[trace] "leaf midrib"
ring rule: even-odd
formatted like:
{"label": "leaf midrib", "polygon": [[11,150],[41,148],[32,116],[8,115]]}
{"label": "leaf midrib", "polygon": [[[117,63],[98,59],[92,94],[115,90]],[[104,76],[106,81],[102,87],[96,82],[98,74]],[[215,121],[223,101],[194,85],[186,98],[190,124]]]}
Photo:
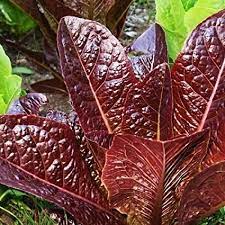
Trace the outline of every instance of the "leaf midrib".
{"label": "leaf midrib", "polygon": [[199,125],[197,130],[198,132],[203,130],[204,126],[206,121],[212,105],[213,103],[214,98],[218,89],[222,76],[223,73],[225,68],[225,58],[224,58],[222,66],[220,70],[214,87],[206,108],[201,121]]}

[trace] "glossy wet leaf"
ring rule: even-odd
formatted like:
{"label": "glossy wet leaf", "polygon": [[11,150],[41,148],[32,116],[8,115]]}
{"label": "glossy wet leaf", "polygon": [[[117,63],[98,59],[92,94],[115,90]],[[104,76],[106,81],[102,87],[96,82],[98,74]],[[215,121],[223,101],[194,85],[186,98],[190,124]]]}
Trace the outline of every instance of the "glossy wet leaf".
{"label": "glossy wet leaf", "polygon": [[167,62],[168,62],[167,49],[167,48],[164,31],[162,29],[159,24],[153,24],[129,46],[127,51],[131,56],[131,60],[134,70],[136,77],[142,80],[144,79],[145,75],[149,74],[154,68],[160,64]]}
{"label": "glossy wet leaf", "polygon": [[[192,224],[196,221],[208,216],[209,216],[217,210],[221,208],[221,205],[224,205],[225,196],[223,191],[225,187],[225,162],[221,162],[207,169],[196,176],[187,186],[181,199],[181,206],[179,209],[179,225],[188,225]],[[218,220],[218,224],[220,224]]]}
{"label": "glossy wet leaf", "polygon": [[116,136],[111,147],[108,151],[102,179],[109,193],[109,198],[112,206],[116,208],[123,213],[127,213],[129,224],[150,225],[171,224],[175,218],[176,212],[179,205],[179,200],[183,190],[188,181],[198,174],[200,163],[206,153],[206,147],[208,138],[208,134],[204,132],[195,134],[191,136],[164,142],[148,140],[130,135],[126,135]]}
{"label": "glossy wet leaf", "polygon": [[107,201],[96,186],[90,175],[88,168],[82,158],[79,150],[79,146],[71,129],[67,125],[36,116],[14,115],[0,116],[0,165],[1,171],[0,178],[0,182],[5,185],[16,188],[29,193],[39,196],[64,208],[74,216],[81,223],[85,225],[91,224],[96,225],[110,224],[114,225],[121,224],[120,219],[109,209]]}
{"label": "glossy wet leaf", "polygon": [[125,106],[124,117],[123,115],[122,132],[125,133],[134,134],[138,136],[151,138],[161,140],[168,140],[172,135],[172,96],[171,83],[170,70],[168,65],[165,63],[159,65],[146,75],[143,81],[141,81],[132,87],[128,94]]}
{"label": "glossy wet leaf", "polygon": [[197,27],[188,39],[184,48],[178,57],[172,69],[173,85],[175,105],[174,122],[176,134],[182,134],[184,133],[189,134],[197,130],[202,130],[206,123],[212,120],[217,121],[217,118],[223,110],[224,100],[224,78],[225,56],[224,46],[225,44],[225,32],[224,28],[225,24],[225,18],[224,20],[225,11],[221,11],[208,19]]}
{"label": "glossy wet leaf", "polygon": [[65,17],[60,24],[58,36],[58,46],[60,57],[62,73],[75,111],[77,112],[81,126],[86,134],[97,132],[98,133],[112,133],[118,131],[122,121],[123,109],[128,92],[131,85],[136,82],[132,66],[122,46],[116,38],[103,26],[95,22],[74,17]]}

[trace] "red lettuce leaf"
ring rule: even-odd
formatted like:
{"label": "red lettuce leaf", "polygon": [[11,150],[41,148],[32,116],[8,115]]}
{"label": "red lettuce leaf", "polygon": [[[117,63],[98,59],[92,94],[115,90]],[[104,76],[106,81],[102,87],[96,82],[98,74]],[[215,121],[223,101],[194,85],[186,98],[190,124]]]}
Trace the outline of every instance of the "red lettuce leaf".
{"label": "red lettuce leaf", "polygon": [[66,0],[62,1],[58,0],[39,0],[37,1],[41,4],[42,8],[43,6],[44,14],[46,10],[48,14],[51,15],[51,18],[55,18],[55,21],[59,21],[62,17],[67,16],[75,16],[88,19],[99,21],[105,24],[106,16],[110,8],[113,6],[114,2],[113,0],[100,0],[102,1],[96,0],[89,1],[79,0]]}
{"label": "red lettuce leaf", "polygon": [[125,106],[125,110],[123,118],[122,128],[121,129],[123,133],[130,134],[134,134],[138,136],[151,138],[161,140],[168,140],[172,135],[172,96],[171,83],[170,70],[168,65],[165,63],[158,66],[152,71],[146,75],[145,79],[141,82],[141,81],[132,87],[128,94]]}
{"label": "red lettuce leaf", "polygon": [[33,84],[31,84],[31,88],[35,91],[43,93],[52,93],[67,94],[66,88],[63,82],[60,80],[56,78],[52,78],[54,79],[49,79],[37,82]]}
{"label": "red lettuce leaf", "polygon": [[143,80],[145,77],[145,75],[150,73],[154,68],[160,64],[167,62],[168,62],[167,47],[166,45],[165,34],[161,27],[157,24],[153,24],[140,36],[133,42],[131,46],[127,47],[127,51],[128,53],[138,55],[134,57],[131,57],[131,61],[136,75],[139,79]]}
{"label": "red lettuce leaf", "polygon": [[174,129],[177,134],[189,134],[207,127],[206,122],[213,119],[216,122],[220,123],[220,121],[216,119],[217,115],[223,112],[225,101],[224,89],[225,85],[224,66],[225,68],[225,49],[224,51],[225,43],[225,9],[207,19],[196,28],[190,36],[185,45],[182,51],[176,60],[172,70],[174,97]]}
{"label": "red lettuce leaf", "polygon": [[13,102],[10,106],[8,111],[7,114],[33,114],[38,115],[41,107],[47,104],[48,100],[46,96],[42,94],[38,93],[29,93],[25,96],[21,97]]}
{"label": "red lettuce leaf", "polygon": [[225,74],[224,70],[225,64],[225,17],[225,10],[224,10],[210,17],[198,26],[193,32],[189,38],[181,53],[178,57],[173,67],[172,71],[174,98],[174,130],[176,134],[191,134],[197,130],[201,130],[207,128],[211,128],[211,136],[208,148],[208,154],[204,162],[206,167],[218,162],[225,160],[225,145],[224,132],[225,128],[224,117],[225,109],[224,111],[225,97],[224,93],[225,81]]}
{"label": "red lettuce leaf", "polygon": [[[59,20],[65,16],[75,16],[100,22],[105,25],[116,35],[120,35],[122,29],[124,24],[128,8],[132,0],[125,0],[121,2],[120,0],[94,0],[90,1],[80,0],[63,0],[65,1],[57,0],[9,0],[13,3],[19,6],[23,10],[36,20],[42,30],[44,35],[48,37],[50,33],[56,33]],[[51,35],[50,41],[55,42],[54,35]],[[49,38],[46,39],[49,40]]]}
{"label": "red lettuce leaf", "polygon": [[189,180],[199,173],[200,164],[206,153],[207,145],[209,136],[207,132],[201,132],[190,136],[181,138],[166,142],[154,141],[137,137],[130,135],[126,135],[116,136],[111,147],[107,152],[106,164],[103,170],[103,174],[102,179],[109,193],[109,198],[112,206],[118,209],[120,212],[129,214],[128,220],[130,224],[147,225],[171,224],[175,218],[176,212],[179,205],[179,201],[182,191]]}
{"label": "red lettuce leaf", "polygon": [[65,209],[75,217],[78,221],[84,225],[101,225],[110,224],[114,225],[123,224],[118,216],[109,209],[107,201],[92,179],[88,169],[84,161],[81,156],[74,134],[70,128],[66,125],[40,117],[35,116],[13,115],[8,115],[4,116],[0,116],[0,183],[15,188],[19,189],[38,196],[56,204]]}
{"label": "red lettuce leaf", "polygon": [[61,20],[58,35],[58,46],[60,57],[61,67],[65,81],[74,109],[78,115],[80,123],[86,135],[96,132],[107,133],[111,134],[120,129],[121,125],[124,105],[130,86],[136,81],[131,64],[125,53],[124,49],[116,38],[103,26],[96,22],[73,17],[66,17]]}
{"label": "red lettuce leaf", "polygon": [[216,164],[205,170],[196,176],[187,186],[185,190],[181,199],[181,205],[179,208],[179,216],[178,225],[189,225],[196,224],[196,221],[208,216],[209,216],[224,205],[225,199],[224,188],[225,190],[225,161],[220,163]]}
{"label": "red lettuce leaf", "polygon": [[133,0],[122,0],[124,1],[118,0],[114,0],[114,3],[108,12],[106,18],[106,25],[112,32],[115,36],[119,37],[123,28],[125,22],[129,7],[132,1]]}

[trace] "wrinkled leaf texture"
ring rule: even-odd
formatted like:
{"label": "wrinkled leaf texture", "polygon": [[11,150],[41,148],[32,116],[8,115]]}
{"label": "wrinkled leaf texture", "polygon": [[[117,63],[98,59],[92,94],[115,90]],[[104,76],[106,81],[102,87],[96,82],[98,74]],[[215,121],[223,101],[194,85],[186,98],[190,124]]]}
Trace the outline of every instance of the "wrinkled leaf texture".
{"label": "wrinkled leaf texture", "polygon": [[[103,170],[103,180],[109,192],[109,196],[112,205],[121,211],[128,213],[131,223],[138,224],[172,224],[174,221],[183,225],[195,224],[197,220],[214,212],[224,204],[224,195],[219,195],[219,191],[223,192],[224,184],[223,180],[224,176],[224,131],[225,127],[224,112],[224,73],[225,61],[224,56],[225,18],[224,20],[225,11],[221,11],[206,20],[195,29],[188,40],[183,50],[178,57],[172,69],[173,94],[175,103],[174,110],[174,129],[175,135],[186,135],[188,139],[193,135],[198,135],[204,129],[209,130],[209,135],[203,138],[200,149],[192,146],[190,149],[197,152],[193,153],[193,157],[186,152],[187,156],[192,158],[195,166],[191,167],[192,163],[184,158],[180,157],[178,161],[165,157],[162,163],[162,158],[155,153],[154,144],[147,141],[147,140],[124,135],[115,137],[111,148],[107,153],[106,165]],[[175,149],[177,139],[172,140],[164,142],[155,142],[157,145],[164,145],[165,155],[167,151],[170,152],[166,147],[168,143],[173,143],[171,148],[175,151],[171,156],[172,158],[180,151]],[[176,166],[176,162],[182,166],[178,170],[172,171]],[[163,164],[165,175],[161,177],[157,174],[161,174]],[[152,168],[153,172],[149,174],[145,171],[151,171]],[[173,166],[168,165],[173,161]],[[153,178],[149,175],[156,175]],[[167,175],[172,177],[167,179]],[[171,194],[175,189],[175,194]],[[161,188],[164,184],[165,189]],[[216,186],[219,181],[220,185]],[[159,150],[158,146],[155,149]],[[147,181],[146,186],[144,181]],[[185,147],[181,145],[180,148]]]}
{"label": "wrinkled leaf texture", "polygon": [[109,198],[113,207],[118,208],[121,212],[129,214],[129,224],[142,224],[149,225],[172,224],[179,204],[180,195],[184,187],[184,182],[187,182],[199,172],[200,164],[206,153],[206,148],[208,136],[208,132],[201,132],[188,137],[184,137],[165,142],[144,139],[130,135],[116,136],[111,147],[107,153],[106,164],[103,171],[103,182],[106,186],[109,193]]}
{"label": "wrinkled leaf texture", "polygon": [[[116,133],[111,146],[106,155],[106,162],[101,160],[105,153],[98,149],[95,142],[91,149],[96,153],[95,159],[100,172],[105,163],[102,179],[108,191],[111,205],[120,211],[128,214],[128,221],[132,224],[146,224],[153,225],[178,223],[184,225],[194,224],[198,219],[210,214],[224,204],[224,197],[218,193],[223,189],[224,159],[224,142],[223,137],[225,127],[223,103],[224,56],[224,11],[221,11],[198,26],[191,35],[172,69],[173,96],[175,101],[173,120],[175,126],[174,131],[175,135],[187,135],[182,137],[166,140],[172,136],[167,129],[161,129],[161,104],[152,107],[151,101],[143,101],[140,97],[148,92],[150,86],[154,85],[153,77],[157,77],[155,84],[158,92],[155,98],[159,102],[169,106],[164,118],[170,121],[171,111],[171,81],[168,65],[163,63],[143,74],[143,81],[136,78],[132,65],[124,49],[115,37],[104,27],[96,22],[73,17],[66,17],[61,21],[58,37],[58,42],[62,69],[68,90],[75,110],[78,114],[80,122],[86,136],[99,143]],[[83,224],[90,224],[90,218],[94,219],[92,224],[116,224],[122,224],[121,219],[109,209],[108,203],[98,184],[93,179],[81,156],[78,143],[75,139],[74,134],[67,125],[35,116],[17,116],[1,116],[1,145],[0,149],[3,174],[1,174],[2,183],[33,193],[66,208],[72,214]],[[81,180],[75,192],[71,189],[60,175],[65,168],[57,162],[64,162],[64,153],[70,160],[73,152],[75,165],[71,167],[79,172],[76,178]],[[157,140],[146,139],[149,133],[139,132],[142,128],[143,109],[151,107],[158,117],[152,115],[152,122],[158,124],[153,130],[151,138]],[[29,155],[23,152],[36,153],[40,157],[39,151],[47,151],[56,149],[48,154],[42,153],[46,159],[45,175],[41,175],[43,162],[39,161],[26,160]],[[133,123],[134,127],[123,130],[124,121],[129,121],[135,114],[141,114],[141,119],[137,124]],[[66,205],[61,201],[64,196],[72,200]],[[38,185],[45,183],[44,188],[35,189]],[[137,101],[133,98],[128,98],[138,95],[141,100]],[[82,171],[77,168],[77,163],[83,166]],[[34,173],[30,162],[37,167]],[[36,187],[32,186],[31,178],[35,180]],[[118,96],[118,102],[114,103],[115,96]],[[93,142],[83,142],[84,146]],[[57,149],[61,149],[62,153],[57,153]],[[67,150],[76,149],[70,153]],[[92,195],[85,190],[91,190]],[[62,198],[57,198],[58,192]],[[84,152],[85,158],[89,156]],[[215,188],[215,194],[211,192]]]}
{"label": "wrinkled leaf texture", "polygon": [[101,225],[110,224],[114,225],[123,224],[122,220],[109,209],[108,203],[95,183],[92,179],[88,169],[81,156],[78,143],[76,142],[74,134],[69,126],[44,118],[32,115],[6,115],[0,117],[0,162],[1,172],[0,179],[2,184],[25,191],[43,198],[64,208],[69,212],[81,223],[85,225]]}
{"label": "wrinkled leaf texture", "polygon": [[[187,224],[192,224],[197,219],[208,215],[221,207],[224,203],[224,195],[218,196],[218,190],[223,186],[224,160],[225,160],[224,147],[225,142],[224,137],[225,126],[224,113],[224,89],[225,85],[224,81],[225,53],[224,49],[225,41],[225,9],[210,17],[202,23],[194,30],[176,61],[172,69],[174,97],[174,132],[177,134],[183,134],[190,135],[196,131],[200,131],[204,129],[210,129],[210,138],[207,150],[207,154],[202,163],[202,168],[209,168],[202,172],[202,178],[209,176],[209,179],[201,180],[201,174],[193,180],[185,192],[181,202],[183,203],[181,210],[185,210],[187,213],[185,217],[187,220]],[[195,188],[200,189],[200,195],[197,195]],[[216,191],[211,192],[213,189]],[[183,215],[181,211],[180,215]]]}
{"label": "wrinkled leaf texture", "polygon": [[225,64],[225,17],[225,11],[224,10],[212,16],[202,23],[194,30],[176,61],[172,69],[174,97],[174,132],[177,134],[190,134],[196,131],[199,131],[205,128],[211,128],[211,138],[212,142],[209,149],[209,154],[210,158],[205,161],[209,164],[225,159],[224,154],[224,140],[222,132],[224,129],[224,111],[225,97],[224,93],[225,87],[225,74],[224,70]]}
{"label": "wrinkled leaf texture", "polygon": [[[171,114],[172,110],[171,87],[171,81],[169,69],[166,63],[160,65],[153,70],[147,68],[143,72],[144,81],[138,80],[135,76],[131,62],[127,56],[124,49],[116,38],[103,26],[96,22],[73,17],[66,17],[61,20],[59,28],[58,39],[58,45],[61,64],[61,68],[74,109],[78,115],[80,123],[87,137],[99,143],[104,147],[108,145],[100,143],[108,138],[108,134],[123,133],[138,134],[141,136],[147,135],[149,137],[156,138],[162,136],[162,139],[171,136]],[[163,49],[167,49],[162,45]],[[147,92],[149,96],[145,96]]]}
{"label": "wrinkled leaf texture", "polygon": [[[156,24],[153,24],[141,35],[127,48],[127,52],[131,55],[131,60],[134,70],[136,76],[141,80],[143,80],[145,75],[149,74],[154,68],[160,64],[164,63],[168,63],[167,47],[166,45],[165,34],[160,25]],[[135,56],[132,57],[132,55],[137,55]]]}

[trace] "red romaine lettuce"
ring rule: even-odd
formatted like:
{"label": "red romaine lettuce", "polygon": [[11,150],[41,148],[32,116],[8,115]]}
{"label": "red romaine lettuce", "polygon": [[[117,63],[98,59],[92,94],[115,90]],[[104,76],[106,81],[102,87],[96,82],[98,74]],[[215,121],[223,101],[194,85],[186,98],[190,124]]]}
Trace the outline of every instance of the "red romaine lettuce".
{"label": "red romaine lettuce", "polygon": [[187,137],[180,138],[165,142],[156,141],[144,139],[130,135],[116,136],[111,147],[107,153],[106,166],[104,167],[102,180],[107,188],[111,205],[119,210],[120,212],[128,214],[128,224],[149,225],[172,224],[175,218],[179,203],[181,193],[186,183],[199,172],[200,164],[206,153],[206,147],[208,139],[208,133],[203,132]]}
{"label": "red romaine lettuce", "polygon": [[157,24],[153,24],[140,36],[129,46],[127,47],[126,51],[131,55],[131,59],[132,65],[133,66],[136,77],[142,80],[144,79],[145,75],[150,73],[154,68],[160,64],[164,63],[168,63],[167,48],[166,44],[165,35],[161,27]]}
{"label": "red romaine lettuce", "polygon": [[[152,71],[147,69],[142,77],[146,77],[144,81],[140,81],[135,77],[132,65],[119,41],[105,28],[101,25],[92,21],[71,17],[65,17],[61,22],[58,35],[58,44],[62,71],[73,106],[78,115],[81,126],[88,137],[101,144],[102,139],[107,139],[107,134],[122,133],[126,133],[141,134],[141,136],[153,137],[160,136],[160,130],[168,130],[161,135],[166,136],[171,136],[171,118],[172,106],[171,91],[170,72],[167,64],[161,64]],[[103,138],[99,140],[100,134]],[[148,92],[148,97],[144,95]],[[158,90],[157,94],[154,89]]]}
{"label": "red romaine lettuce", "polygon": [[[0,182],[42,197],[64,208],[83,225],[100,224],[170,225],[174,224],[190,225],[224,205],[225,196],[220,193],[224,186],[225,173],[224,140],[225,123],[224,114],[224,45],[225,29],[224,10],[211,17],[197,27],[188,40],[171,71],[167,63],[166,49],[162,31],[158,28],[148,31],[151,36],[156,32],[161,35],[158,40],[161,52],[158,52],[157,41],[146,50],[135,46],[135,52],[141,51],[143,57],[149,57],[149,63],[140,63],[140,70],[132,67],[133,58],[129,58],[125,49],[106,27],[96,22],[75,17],[66,17],[61,20],[58,33],[58,46],[63,76],[76,114],[70,118],[57,112],[50,112],[45,119],[37,115],[5,115],[0,117]],[[145,42],[148,32],[137,40]],[[127,218],[122,213],[127,214]]]}
{"label": "red romaine lettuce", "polygon": [[74,215],[79,222],[85,225],[94,224],[98,225],[113,224],[111,225],[123,224],[122,219],[116,215],[113,211],[109,209],[108,202],[92,178],[87,166],[85,162],[82,158],[79,149],[80,148],[70,127],[64,124],[36,116],[28,115],[8,115],[4,116],[0,116],[0,164],[1,172],[0,179],[1,183],[39,196],[64,208],[73,215]]}

